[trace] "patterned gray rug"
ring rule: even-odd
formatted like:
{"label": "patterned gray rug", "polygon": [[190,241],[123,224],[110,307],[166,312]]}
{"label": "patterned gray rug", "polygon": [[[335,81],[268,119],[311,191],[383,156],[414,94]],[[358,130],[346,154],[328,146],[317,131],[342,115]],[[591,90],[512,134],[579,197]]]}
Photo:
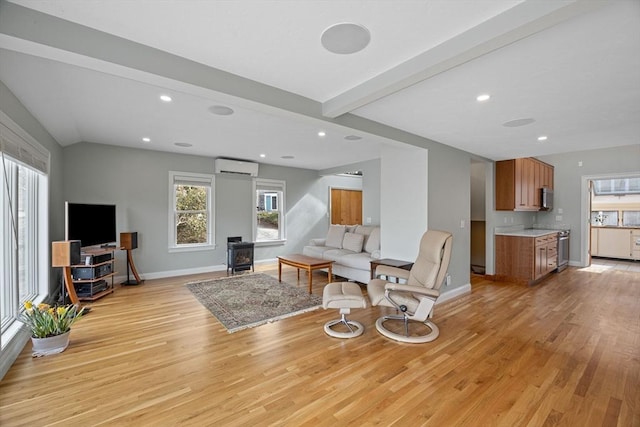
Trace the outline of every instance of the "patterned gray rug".
{"label": "patterned gray rug", "polygon": [[206,307],[225,327],[229,333],[235,332],[306,312],[315,310],[322,305],[322,297],[308,294],[306,288],[298,288],[278,280],[266,274],[248,274],[223,278],[190,283],[186,285],[202,305]]}

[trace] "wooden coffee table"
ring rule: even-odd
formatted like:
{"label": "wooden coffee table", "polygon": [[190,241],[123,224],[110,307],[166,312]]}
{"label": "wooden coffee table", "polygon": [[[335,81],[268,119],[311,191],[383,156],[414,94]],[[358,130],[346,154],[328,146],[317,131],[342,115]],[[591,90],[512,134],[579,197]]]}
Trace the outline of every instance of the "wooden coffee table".
{"label": "wooden coffee table", "polygon": [[308,273],[309,294],[312,294],[312,271],[319,269],[328,269],[328,274],[329,282],[332,282],[332,265],[334,261],[330,261],[298,254],[291,254],[293,255],[278,256],[278,264],[279,280],[281,283],[282,269],[283,264],[298,268],[298,282],[300,279],[300,269],[305,269]]}

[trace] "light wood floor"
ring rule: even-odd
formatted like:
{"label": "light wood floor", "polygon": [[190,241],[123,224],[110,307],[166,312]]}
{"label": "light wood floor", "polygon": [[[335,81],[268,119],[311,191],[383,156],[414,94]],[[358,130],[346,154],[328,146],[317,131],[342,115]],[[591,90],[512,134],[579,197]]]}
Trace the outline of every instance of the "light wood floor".
{"label": "light wood floor", "polygon": [[[322,309],[230,335],[182,284],[213,274],[148,281],[139,287],[118,287],[115,293],[95,303],[93,311],[73,328],[71,345],[63,354],[31,359],[29,343],[0,384],[0,426],[66,425],[163,426],[175,425],[258,426],[424,425],[448,426],[640,426],[640,273],[609,269],[590,271],[572,267],[533,288],[475,278],[471,294],[436,307],[434,319],[442,331],[435,342],[421,345],[399,344],[377,334],[373,323],[381,312],[378,307],[355,311],[351,317],[366,325],[365,335],[351,340],[332,339],[323,333],[323,323],[338,316],[336,312]],[[314,293],[320,294],[327,274],[314,273]],[[284,280],[296,284],[295,269],[286,270]],[[277,266],[271,265],[262,270],[277,277]],[[306,278],[298,285],[306,289]]]}

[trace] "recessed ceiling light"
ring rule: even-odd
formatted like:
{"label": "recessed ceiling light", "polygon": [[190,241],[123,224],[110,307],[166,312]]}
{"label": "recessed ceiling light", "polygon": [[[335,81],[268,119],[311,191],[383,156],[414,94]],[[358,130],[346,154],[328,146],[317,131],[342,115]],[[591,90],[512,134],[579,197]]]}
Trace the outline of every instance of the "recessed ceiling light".
{"label": "recessed ceiling light", "polygon": [[266,154],[260,154],[259,157],[261,158],[265,158],[266,156]]}
{"label": "recessed ceiling light", "polygon": [[323,131],[319,131],[318,134],[318,136],[323,137],[327,134]]}
{"label": "recessed ceiling light", "polygon": [[234,110],[228,107],[220,105],[216,105],[209,107],[209,111],[214,114],[223,116],[232,115],[234,112]]}
{"label": "recessed ceiling light", "polygon": [[296,156],[289,155],[285,155],[280,157],[283,159],[294,159],[295,157]]}
{"label": "recessed ceiling light", "polygon": [[492,97],[488,94],[480,94],[482,95],[478,95],[476,99],[478,100],[476,101],[483,102],[488,100]]}
{"label": "recessed ceiling light", "polygon": [[539,141],[545,141],[549,138],[547,136],[543,135],[541,136],[540,136],[536,139]]}
{"label": "recessed ceiling light", "polygon": [[173,144],[180,147],[192,147],[192,144],[188,143],[181,142],[177,142]]}
{"label": "recessed ceiling light", "polygon": [[142,140],[143,142],[147,143],[151,142],[151,139],[148,137],[143,137]]}
{"label": "recessed ceiling light", "polygon": [[163,102],[171,102],[172,100],[172,98],[168,95],[161,95],[160,98]]}
{"label": "recessed ceiling light", "polygon": [[371,37],[369,30],[361,25],[353,23],[339,23],[331,26],[324,30],[321,37],[321,43],[325,49],[333,53],[340,54],[351,54],[362,50],[369,44]]}
{"label": "recessed ceiling light", "polygon": [[535,122],[535,119],[531,118],[520,118],[522,119],[517,119],[505,122],[503,125],[505,127],[518,127],[527,125],[531,124]]}
{"label": "recessed ceiling light", "polygon": [[347,135],[349,136],[345,136],[344,139],[352,141],[361,140],[362,138],[362,137],[355,135]]}

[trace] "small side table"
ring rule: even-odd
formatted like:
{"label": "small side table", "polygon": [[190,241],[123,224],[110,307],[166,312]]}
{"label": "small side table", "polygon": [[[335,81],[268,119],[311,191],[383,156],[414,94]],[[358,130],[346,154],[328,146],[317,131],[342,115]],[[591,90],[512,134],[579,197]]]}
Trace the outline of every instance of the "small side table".
{"label": "small side table", "polygon": [[395,259],[386,258],[384,259],[380,259],[374,260],[370,262],[371,266],[371,279],[375,279],[375,271],[378,265],[382,265],[400,268],[406,270],[410,270],[414,263]]}

